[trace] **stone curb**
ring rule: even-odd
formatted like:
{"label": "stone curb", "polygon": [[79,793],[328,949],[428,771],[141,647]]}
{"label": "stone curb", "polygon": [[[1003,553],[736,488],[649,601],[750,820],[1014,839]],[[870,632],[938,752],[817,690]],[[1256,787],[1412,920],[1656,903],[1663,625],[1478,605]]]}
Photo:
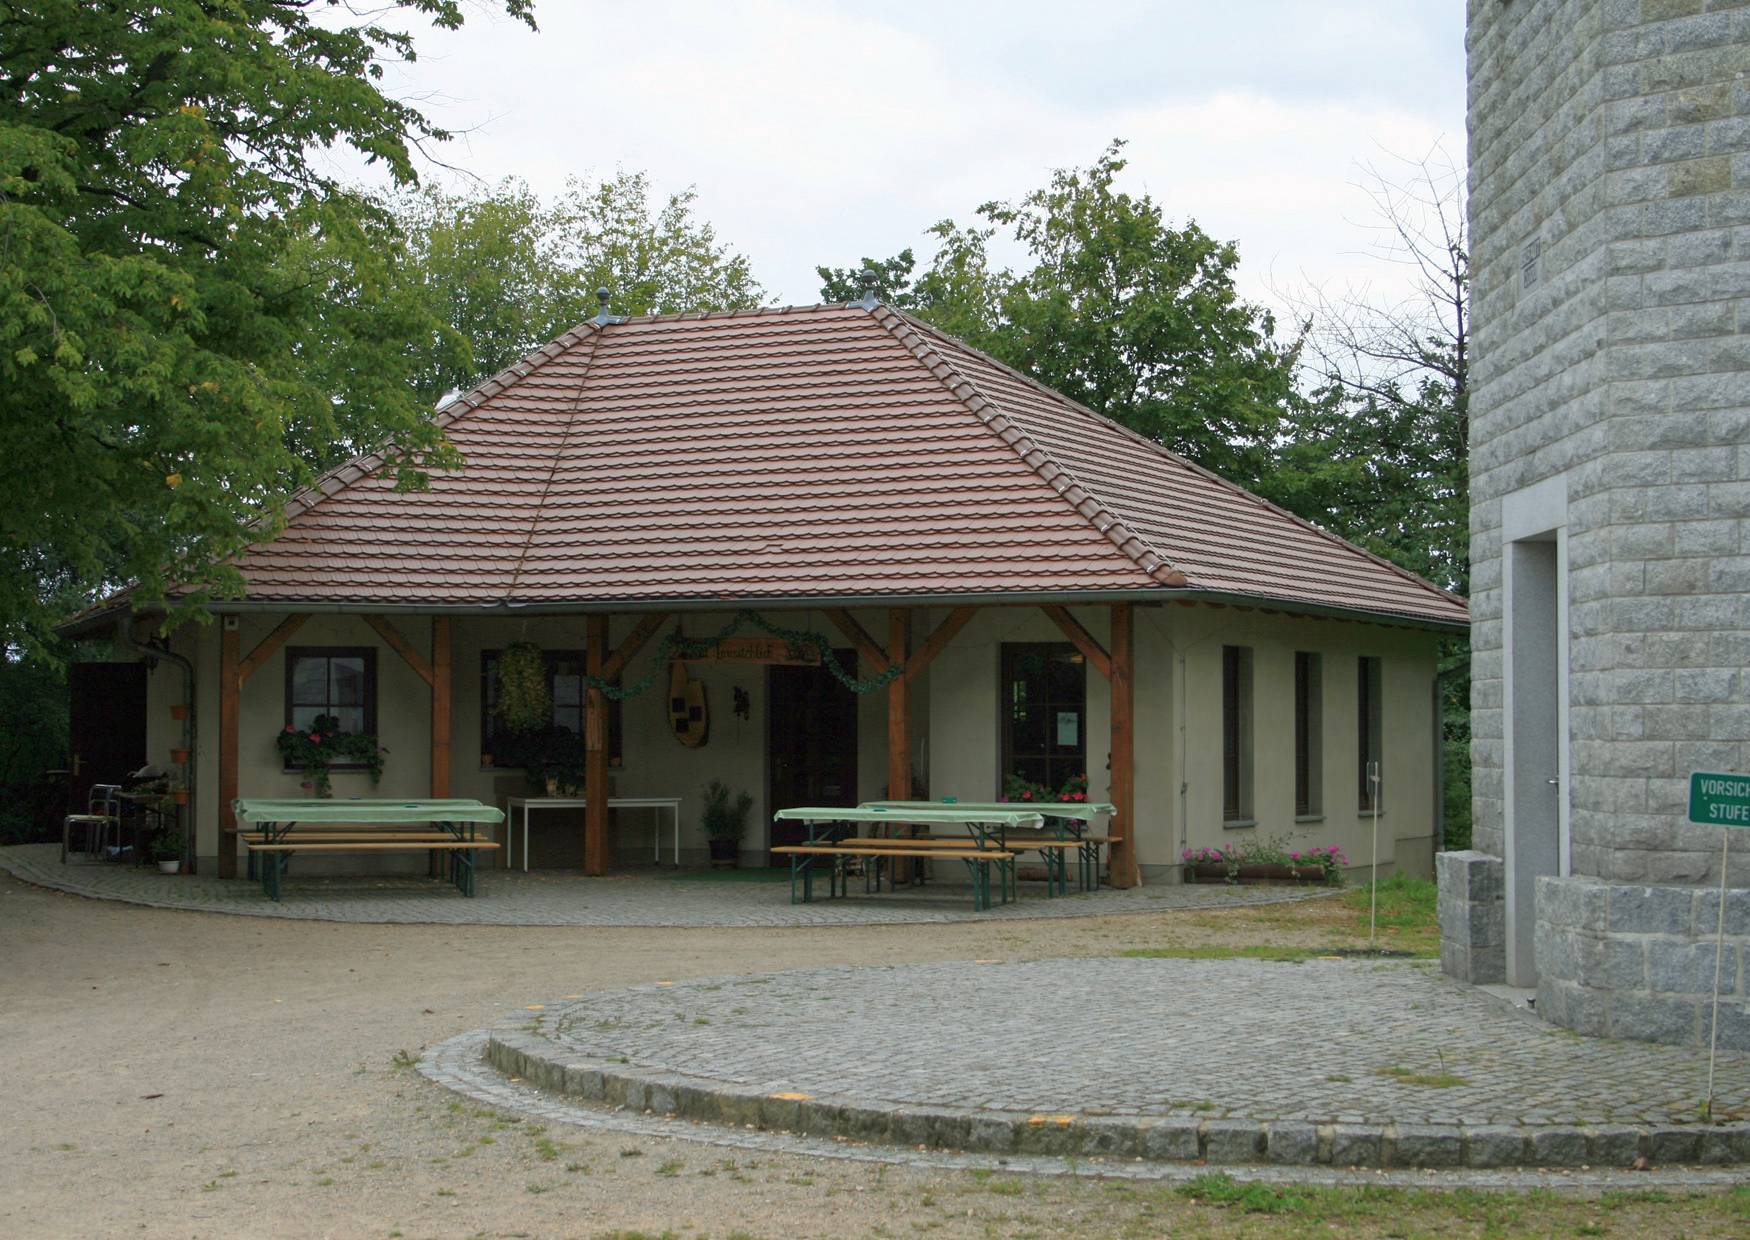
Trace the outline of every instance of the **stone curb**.
{"label": "stone curb", "polygon": [[484,1058],[494,1070],[544,1091],[602,1105],[731,1127],[908,1147],[1007,1155],[1120,1158],[1219,1165],[1260,1164],[1391,1169],[1447,1169],[1627,1167],[1640,1157],[1656,1165],[1750,1165],[1750,1123],[1638,1125],[1512,1125],[1319,1123],[1305,1120],[1146,1118],[1071,1114],[1041,1115],[875,1104],[847,1097],[777,1092],[606,1061],[581,1059],[524,1026],[488,1030]]}

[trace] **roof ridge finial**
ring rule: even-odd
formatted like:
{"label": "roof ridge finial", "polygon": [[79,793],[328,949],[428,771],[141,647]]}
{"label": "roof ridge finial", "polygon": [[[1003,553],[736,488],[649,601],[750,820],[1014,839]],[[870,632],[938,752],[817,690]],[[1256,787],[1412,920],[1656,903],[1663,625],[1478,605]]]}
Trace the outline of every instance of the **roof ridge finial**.
{"label": "roof ridge finial", "polygon": [[873,311],[877,306],[876,288],[879,281],[879,273],[866,266],[859,274],[858,283],[861,290],[861,296],[854,304],[868,311]]}
{"label": "roof ridge finial", "polygon": [[610,314],[608,306],[612,291],[606,286],[597,287],[598,312],[593,321],[599,326],[624,321]]}

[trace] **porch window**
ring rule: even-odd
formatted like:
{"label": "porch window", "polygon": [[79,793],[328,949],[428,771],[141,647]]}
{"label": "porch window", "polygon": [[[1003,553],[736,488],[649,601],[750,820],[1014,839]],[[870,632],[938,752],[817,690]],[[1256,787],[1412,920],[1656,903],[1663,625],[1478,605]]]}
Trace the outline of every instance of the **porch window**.
{"label": "porch window", "polygon": [[1055,794],[1074,778],[1087,774],[1086,725],[1086,658],[1069,643],[1006,643],[1001,646],[1003,703],[1003,772]]}
{"label": "porch window", "polygon": [[[1373,768],[1382,762],[1382,666],[1379,657],[1362,656],[1358,660],[1358,716],[1357,720],[1358,750],[1359,807],[1362,813],[1372,813],[1375,808],[1374,799]],[[1383,766],[1380,766],[1381,786],[1383,791]]]}
{"label": "porch window", "polygon": [[1295,653],[1294,673],[1295,677],[1294,721],[1295,735],[1295,817],[1312,818],[1322,815],[1322,656],[1317,653],[1300,651]]}
{"label": "porch window", "polygon": [[376,730],[376,651],[368,647],[287,647],[285,659],[285,724],[301,730],[309,729],[320,716],[335,716],[342,732],[375,734]]}
{"label": "porch window", "polygon": [[1253,729],[1252,652],[1250,647],[1223,646],[1222,658],[1223,820],[1227,825],[1250,825],[1254,819],[1253,798]]}
{"label": "porch window", "polygon": [[[553,703],[552,723],[573,733],[581,739],[584,734],[585,696],[585,653],[580,650],[544,651],[550,693]],[[496,716],[498,678],[495,671],[500,650],[482,651],[481,672],[482,677],[481,750],[482,757],[492,754],[494,738],[503,727]],[[621,765],[621,702],[608,699],[608,744],[610,766]]]}

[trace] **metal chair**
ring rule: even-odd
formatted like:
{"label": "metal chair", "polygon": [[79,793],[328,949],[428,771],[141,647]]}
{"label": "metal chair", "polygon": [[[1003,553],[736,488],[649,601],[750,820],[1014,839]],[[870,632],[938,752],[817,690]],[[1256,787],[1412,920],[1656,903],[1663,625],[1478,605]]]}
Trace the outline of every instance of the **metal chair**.
{"label": "metal chair", "polygon": [[121,819],[120,784],[95,784],[89,789],[86,812],[69,814],[64,817],[61,847],[61,863],[65,864],[68,856],[73,829],[78,826],[85,830],[89,854],[101,860],[105,846],[112,834],[118,849],[121,842]]}

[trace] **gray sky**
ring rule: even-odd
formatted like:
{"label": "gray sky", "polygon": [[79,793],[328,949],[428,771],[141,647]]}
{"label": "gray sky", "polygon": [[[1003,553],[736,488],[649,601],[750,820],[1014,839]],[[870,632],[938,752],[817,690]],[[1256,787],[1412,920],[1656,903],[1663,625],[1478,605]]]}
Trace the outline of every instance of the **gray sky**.
{"label": "gray sky", "polygon": [[815,266],[927,247],[921,231],[945,216],[967,223],[980,202],[1017,196],[1043,183],[1052,167],[1089,163],[1114,136],[1130,139],[1125,188],[1152,193],[1176,222],[1189,218],[1241,247],[1243,290],[1267,301],[1273,288],[1366,283],[1391,296],[1398,273],[1366,256],[1368,199],[1356,186],[1359,162],[1420,155],[1438,143],[1455,163],[1465,155],[1462,0],[1084,0],[1083,4],[941,0],[922,4],[541,0],[540,33],[478,11],[461,33],[419,32],[420,60],[389,83],[443,124],[469,132],[445,148],[443,159],[490,181],[514,175],[549,193],[570,176],[643,169],[661,190],[697,187],[699,212],[741,253],[777,303],[817,301]]}

